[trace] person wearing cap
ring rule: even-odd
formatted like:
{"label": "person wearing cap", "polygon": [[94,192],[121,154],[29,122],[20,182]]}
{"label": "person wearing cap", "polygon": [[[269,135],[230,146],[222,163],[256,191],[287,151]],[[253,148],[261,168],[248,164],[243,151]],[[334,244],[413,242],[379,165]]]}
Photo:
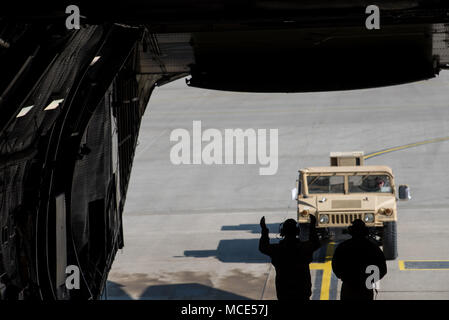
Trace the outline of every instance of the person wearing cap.
{"label": "person wearing cap", "polygon": [[342,283],[340,298],[342,300],[373,300],[373,289],[367,285],[367,279],[373,273],[367,271],[369,266],[376,266],[378,269],[379,280],[385,276],[387,272],[386,260],[382,251],[375,243],[368,239],[368,229],[362,220],[356,219],[348,229],[352,238],[343,242],[337,246],[332,259],[332,269],[337,278],[341,279]]}
{"label": "person wearing cap", "polygon": [[379,190],[380,190],[384,187],[385,183],[383,179],[379,178],[376,178],[376,185]]}
{"label": "person wearing cap", "polygon": [[385,180],[381,177],[377,177],[376,180],[376,191],[381,192],[391,192],[391,187],[387,186]]}
{"label": "person wearing cap", "polygon": [[262,217],[260,222],[261,230],[261,237],[259,243],[259,250],[270,257],[273,265],[276,271],[275,283],[277,296],[278,300],[309,300],[311,295],[311,279],[309,265],[312,261],[313,252],[321,246],[315,227],[316,223],[316,218],[310,214],[311,221],[310,226],[309,241],[300,241],[298,237],[299,233],[299,228],[295,219],[288,219],[280,226],[280,236],[283,237],[278,244],[270,244],[269,235],[269,230],[266,226],[265,221],[265,217]]}

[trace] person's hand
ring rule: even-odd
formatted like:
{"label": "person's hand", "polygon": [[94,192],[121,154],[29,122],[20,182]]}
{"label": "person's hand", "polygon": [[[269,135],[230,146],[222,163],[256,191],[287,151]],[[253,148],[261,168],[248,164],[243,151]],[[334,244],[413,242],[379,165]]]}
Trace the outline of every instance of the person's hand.
{"label": "person's hand", "polygon": [[316,226],[316,217],[313,215],[309,215],[310,217],[310,222],[311,226]]}
{"label": "person's hand", "polygon": [[268,231],[268,230],[267,226],[266,228],[265,217],[263,216],[260,221],[260,224],[262,231]]}

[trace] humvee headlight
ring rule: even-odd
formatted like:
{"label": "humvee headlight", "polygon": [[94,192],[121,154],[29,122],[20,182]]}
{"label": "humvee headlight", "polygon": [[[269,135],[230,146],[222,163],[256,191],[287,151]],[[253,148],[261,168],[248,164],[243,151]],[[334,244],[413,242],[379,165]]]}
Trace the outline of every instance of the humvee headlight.
{"label": "humvee headlight", "polygon": [[304,210],[302,211],[301,212],[302,217],[303,216],[307,216],[309,214],[309,210]]}
{"label": "humvee headlight", "polygon": [[391,216],[393,213],[393,209],[389,208],[380,208],[378,211],[379,214],[383,214],[389,216]]}
{"label": "humvee headlight", "polygon": [[322,224],[327,224],[329,221],[329,216],[325,214],[324,215],[320,215],[319,222]]}
{"label": "humvee headlight", "polygon": [[364,217],[364,221],[367,223],[371,223],[374,222],[374,214],[370,213],[366,213]]}

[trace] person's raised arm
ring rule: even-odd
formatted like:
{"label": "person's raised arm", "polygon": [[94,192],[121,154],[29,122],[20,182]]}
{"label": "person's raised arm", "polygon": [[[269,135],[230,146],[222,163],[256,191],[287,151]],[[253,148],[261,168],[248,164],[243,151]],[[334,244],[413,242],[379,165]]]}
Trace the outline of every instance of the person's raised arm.
{"label": "person's raised arm", "polygon": [[269,230],[266,225],[265,221],[265,217],[263,216],[260,221],[261,231],[261,237],[259,241],[259,250],[263,253],[269,255],[270,255],[271,251],[270,249],[269,234]]}

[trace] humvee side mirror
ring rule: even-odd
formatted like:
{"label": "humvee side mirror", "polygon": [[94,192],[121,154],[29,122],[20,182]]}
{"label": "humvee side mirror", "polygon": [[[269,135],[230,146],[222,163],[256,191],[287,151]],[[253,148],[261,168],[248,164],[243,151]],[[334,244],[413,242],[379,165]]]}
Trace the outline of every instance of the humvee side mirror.
{"label": "humvee side mirror", "polygon": [[410,190],[408,186],[409,185],[400,185],[398,189],[399,197],[400,200],[409,200],[411,199]]}
{"label": "humvee side mirror", "polygon": [[299,189],[295,188],[291,190],[291,196],[292,200],[297,200],[298,194],[298,190]]}

